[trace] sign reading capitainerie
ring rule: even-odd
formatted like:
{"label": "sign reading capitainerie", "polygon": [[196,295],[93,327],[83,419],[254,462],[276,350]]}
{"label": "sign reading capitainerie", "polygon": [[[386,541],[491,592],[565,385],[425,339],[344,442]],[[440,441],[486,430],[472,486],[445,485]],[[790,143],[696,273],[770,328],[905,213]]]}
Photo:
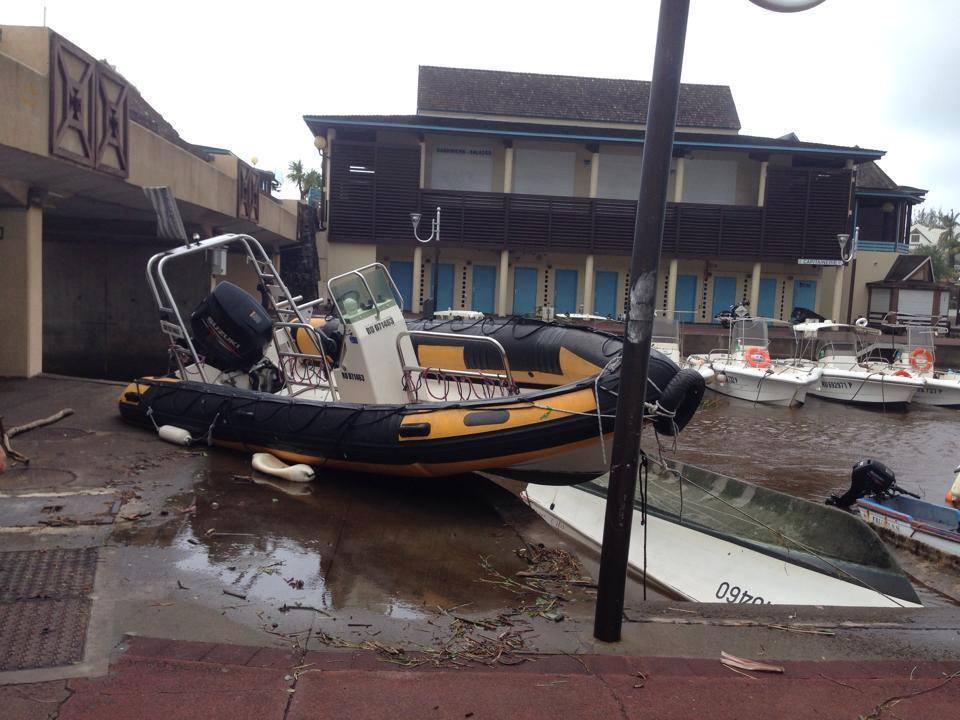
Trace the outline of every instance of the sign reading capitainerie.
{"label": "sign reading capitainerie", "polygon": [[478,156],[476,157],[493,156],[493,151],[489,148],[474,148],[452,147],[436,147],[435,152],[439,154],[454,154],[468,156]]}

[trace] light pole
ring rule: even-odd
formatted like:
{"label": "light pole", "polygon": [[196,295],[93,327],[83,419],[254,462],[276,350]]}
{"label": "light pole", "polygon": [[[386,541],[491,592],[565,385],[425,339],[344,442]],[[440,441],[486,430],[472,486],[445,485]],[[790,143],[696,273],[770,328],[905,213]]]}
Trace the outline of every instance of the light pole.
{"label": "light pole", "polygon": [[[630,270],[629,298],[623,344],[619,388],[600,564],[594,634],[597,639],[608,642],[620,641],[634,497],[639,467],[641,433],[666,201],[689,5],[689,0],[661,0],[657,38],[644,142],[639,193]],[[761,7],[782,12],[796,12],[820,4],[824,0],[750,0]]]}
{"label": "light pole", "polygon": [[418,227],[423,215],[419,212],[410,213],[415,239],[423,245],[435,240],[432,272],[431,277],[431,296],[424,304],[422,312],[424,316],[433,315],[437,308],[438,272],[439,262],[440,220],[441,208],[437,206],[435,216],[431,222],[431,235],[425,239],[421,238],[418,233]]}

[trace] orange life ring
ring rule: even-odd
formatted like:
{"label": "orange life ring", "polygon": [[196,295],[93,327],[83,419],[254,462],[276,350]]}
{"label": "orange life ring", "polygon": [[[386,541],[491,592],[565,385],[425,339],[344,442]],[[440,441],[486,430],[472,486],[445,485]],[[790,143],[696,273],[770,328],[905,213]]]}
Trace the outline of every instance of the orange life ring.
{"label": "orange life ring", "polygon": [[896,371],[893,374],[894,376],[905,377],[909,378],[912,377],[909,372],[901,369]]}
{"label": "orange life ring", "polygon": [[761,347],[751,346],[744,349],[744,356],[748,365],[757,368],[765,368],[769,366],[771,362],[771,358],[769,353],[766,349]]}
{"label": "orange life ring", "polygon": [[914,369],[919,372],[925,372],[933,369],[934,362],[934,356],[932,352],[923,347],[917,347],[909,354],[909,362]]}

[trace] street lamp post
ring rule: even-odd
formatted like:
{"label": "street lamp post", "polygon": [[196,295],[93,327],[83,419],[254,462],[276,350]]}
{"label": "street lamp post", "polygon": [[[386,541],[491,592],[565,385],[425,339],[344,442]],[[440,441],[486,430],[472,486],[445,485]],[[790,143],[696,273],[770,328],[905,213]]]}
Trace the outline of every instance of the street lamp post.
{"label": "street lamp post", "polygon": [[[600,562],[594,636],[601,641],[615,642],[620,640],[634,497],[639,467],[641,433],[667,191],[689,6],[689,0],[661,0],[656,47],[647,118],[630,272],[629,297],[621,363],[620,380]],[[750,0],[759,6],[781,12],[796,12],[820,4],[824,0]]]}
{"label": "street lamp post", "polygon": [[422,244],[427,244],[434,240],[434,250],[433,265],[431,277],[431,296],[424,304],[422,312],[423,316],[432,316],[437,309],[438,271],[440,253],[439,249],[440,233],[440,220],[441,208],[437,206],[435,216],[431,221],[431,235],[425,239],[421,238],[418,233],[418,227],[423,215],[419,212],[410,213],[415,239]]}

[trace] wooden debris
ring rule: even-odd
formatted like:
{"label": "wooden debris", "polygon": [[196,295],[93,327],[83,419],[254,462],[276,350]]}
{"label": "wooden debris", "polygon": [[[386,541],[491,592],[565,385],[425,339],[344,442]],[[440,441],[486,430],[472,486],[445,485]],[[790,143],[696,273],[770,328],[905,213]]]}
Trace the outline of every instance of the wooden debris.
{"label": "wooden debris", "polygon": [[721,663],[731,668],[737,668],[748,671],[759,672],[784,673],[784,668],[780,666],[740,657],[734,656],[725,652],[721,651]]}

